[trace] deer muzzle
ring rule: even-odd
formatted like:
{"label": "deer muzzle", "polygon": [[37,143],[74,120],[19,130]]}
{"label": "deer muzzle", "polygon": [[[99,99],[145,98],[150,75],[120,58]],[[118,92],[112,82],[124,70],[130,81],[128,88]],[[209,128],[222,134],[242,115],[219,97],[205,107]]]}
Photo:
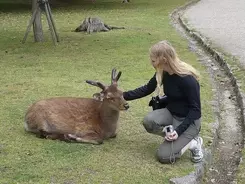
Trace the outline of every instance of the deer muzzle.
{"label": "deer muzzle", "polygon": [[129,104],[127,103],[122,106],[126,109],[125,110],[129,109]]}

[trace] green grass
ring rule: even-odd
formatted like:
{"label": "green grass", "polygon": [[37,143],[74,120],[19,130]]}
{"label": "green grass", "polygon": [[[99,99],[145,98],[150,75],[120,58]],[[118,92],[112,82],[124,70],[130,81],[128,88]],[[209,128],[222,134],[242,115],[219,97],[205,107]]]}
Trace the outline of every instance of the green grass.
{"label": "green grass", "polygon": [[[6,1],[0,0],[0,59],[0,96],[0,183],[42,184],[51,183],[129,183],[167,183],[170,178],[185,175],[195,170],[186,153],[175,165],[164,165],[157,162],[154,157],[157,148],[162,141],[160,137],[148,134],[141,124],[144,115],[150,110],[148,103],[150,96],[130,103],[131,107],[129,111],[121,114],[119,131],[117,139],[110,140],[99,146],[84,144],[73,144],[57,141],[38,139],[34,135],[26,133],[23,128],[23,121],[26,110],[31,103],[40,99],[58,96],[66,96],[89,97],[100,89],[85,84],[84,79],[98,80],[109,84],[111,68],[115,67],[123,72],[120,81],[120,87],[125,90],[133,89],[148,82],[154,71],[150,65],[148,53],[149,47],[160,40],[167,39],[173,44],[182,59],[190,63],[202,73],[201,84],[202,109],[203,113],[202,122],[203,126],[201,134],[206,137],[205,142],[211,135],[208,124],[214,121],[210,103],[212,96],[211,88],[205,68],[198,63],[196,55],[188,50],[187,42],[170,26],[168,14],[176,7],[184,4],[188,0],[156,0],[152,1],[144,0],[133,1],[128,4],[122,4],[120,0],[98,0],[94,5],[89,1],[76,2],[72,5],[53,8],[53,14],[61,41],[57,46],[53,46],[45,17],[43,15],[44,34],[46,39],[45,43],[33,43],[33,34],[29,35],[26,44],[21,44],[30,16],[29,6],[20,1],[22,6],[15,5],[11,8],[10,4],[5,5]],[[108,25],[123,26],[128,29],[94,34],[78,33],[72,32],[86,16],[100,16]]]}

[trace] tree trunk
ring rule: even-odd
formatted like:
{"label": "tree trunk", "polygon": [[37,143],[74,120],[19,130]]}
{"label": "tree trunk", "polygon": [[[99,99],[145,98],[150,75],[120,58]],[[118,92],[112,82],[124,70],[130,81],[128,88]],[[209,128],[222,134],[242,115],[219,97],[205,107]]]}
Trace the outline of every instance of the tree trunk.
{"label": "tree trunk", "polygon": [[39,7],[37,1],[39,0],[32,0],[32,13],[34,12],[37,7],[37,12],[36,17],[34,21],[33,26],[34,38],[35,42],[42,42],[44,39],[42,27],[41,16],[41,9]]}

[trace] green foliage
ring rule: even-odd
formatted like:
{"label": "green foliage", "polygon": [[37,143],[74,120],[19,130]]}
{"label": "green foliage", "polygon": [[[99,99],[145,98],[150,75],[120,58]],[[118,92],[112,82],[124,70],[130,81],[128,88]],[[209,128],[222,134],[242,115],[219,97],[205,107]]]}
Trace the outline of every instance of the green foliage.
{"label": "green foliage", "polygon": [[[0,177],[0,183],[42,184],[51,183],[141,183],[167,183],[169,178],[186,175],[194,169],[187,152],[175,165],[162,165],[155,160],[155,153],[163,138],[146,133],[140,122],[149,110],[148,105],[149,97],[130,102],[131,107],[129,111],[121,114],[119,131],[117,139],[110,140],[99,146],[84,144],[70,144],[64,142],[40,139],[31,134],[25,132],[23,126],[24,117],[26,110],[30,104],[37,100],[57,96],[73,96],[88,97],[100,90],[83,82],[88,79],[109,83],[111,69],[115,67],[123,72],[119,84],[122,89],[129,90],[146,83],[154,72],[149,62],[148,49],[154,43],[164,39],[170,40],[182,59],[190,63],[201,71],[202,75],[201,84],[202,105],[203,111],[203,124],[202,135],[211,136],[207,125],[213,120],[210,102],[212,97],[211,88],[205,69],[198,63],[195,55],[188,50],[187,42],[170,26],[168,14],[176,7],[187,2],[187,0],[156,0],[152,1],[144,0],[133,1],[128,4],[123,4],[118,0],[99,0],[94,3],[80,0],[69,5],[53,9],[53,14],[61,41],[57,46],[53,46],[47,26],[47,22],[43,14],[43,22],[46,41],[42,43],[33,43],[33,34],[29,35],[26,44],[21,44],[27,25],[31,15],[27,5],[19,9],[1,8],[0,17],[0,76],[0,96]],[[109,25],[126,27],[126,30],[114,30],[109,32],[90,34],[72,32],[86,16],[98,16]],[[6,7],[6,1],[0,0],[0,7]]]}

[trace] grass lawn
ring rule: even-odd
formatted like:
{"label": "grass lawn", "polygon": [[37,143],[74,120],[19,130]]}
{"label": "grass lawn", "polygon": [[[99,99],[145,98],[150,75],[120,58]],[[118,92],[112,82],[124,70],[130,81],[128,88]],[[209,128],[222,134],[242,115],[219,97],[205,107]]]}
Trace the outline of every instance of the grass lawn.
{"label": "grass lawn", "polygon": [[[32,32],[28,37],[26,44],[21,44],[30,16],[30,8],[21,1],[15,0],[15,5],[11,5],[10,1],[0,0],[0,85],[0,169],[0,184],[23,184],[72,183],[76,184],[97,183],[103,184],[168,183],[169,178],[183,176],[194,170],[193,165],[190,161],[188,152],[175,165],[164,165],[157,162],[154,156],[157,148],[162,141],[161,137],[148,134],[140,123],[145,115],[150,109],[147,104],[151,96],[131,102],[129,111],[121,114],[119,131],[117,139],[107,141],[102,145],[98,146],[83,144],[71,144],[59,141],[45,140],[37,138],[33,135],[25,132],[23,126],[24,115],[29,105],[35,101],[40,99],[58,96],[66,96],[89,97],[100,90],[85,83],[85,79],[97,80],[109,84],[111,69],[115,67],[123,72],[120,81],[120,87],[125,90],[133,89],[146,83],[154,73],[149,61],[148,51],[150,46],[160,40],[167,39],[173,44],[182,59],[190,63],[200,71],[202,75],[201,81],[202,115],[202,133],[206,142],[211,135],[207,124],[213,121],[213,117],[210,102],[212,98],[211,86],[205,68],[198,63],[196,55],[188,50],[187,42],[172,28],[169,22],[169,14],[175,8],[187,2],[189,0],[136,0],[123,5],[120,0],[97,0],[94,4],[89,1],[76,2],[72,5],[57,8],[53,8],[53,14],[61,41],[58,46],[54,46],[50,37],[45,16],[43,16],[44,34],[46,39],[45,43],[34,43]],[[103,19],[105,23],[115,26],[125,26],[126,30],[114,30],[109,32],[90,34],[72,32],[86,16],[98,16]]]}

